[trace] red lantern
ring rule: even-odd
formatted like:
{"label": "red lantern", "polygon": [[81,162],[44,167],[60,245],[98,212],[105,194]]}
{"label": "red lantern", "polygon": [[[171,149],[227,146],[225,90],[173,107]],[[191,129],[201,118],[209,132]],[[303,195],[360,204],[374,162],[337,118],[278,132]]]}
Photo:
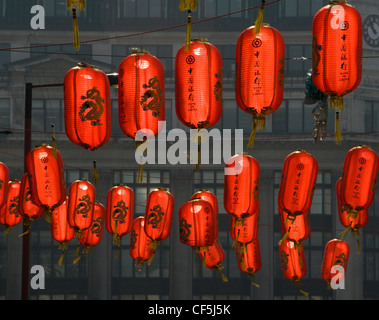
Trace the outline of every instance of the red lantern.
{"label": "red lantern", "polygon": [[222,108],[223,72],[222,58],[220,53],[217,48],[208,42],[207,39],[196,39],[191,41],[190,46],[190,50],[186,52],[184,44],[177,52],[175,62],[175,79],[176,113],[180,121],[186,126],[194,129],[207,128],[212,126],[217,123],[221,116]]}
{"label": "red lantern", "polygon": [[[297,286],[299,286],[301,280],[305,275],[307,271],[304,251],[302,243],[298,244],[286,239],[279,245],[279,249],[281,265],[282,272],[285,277],[293,282]],[[307,295],[305,291],[300,290],[301,294]]]}
{"label": "red lantern", "polygon": [[79,238],[84,230],[89,228],[92,225],[94,209],[96,193],[95,188],[89,181],[80,179],[75,181],[71,184],[69,188],[68,211],[68,220],[69,224],[73,227]]}
{"label": "red lantern", "polygon": [[51,233],[53,238],[60,243],[59,248],[61,255],[58,264],[61,265],[63,261],[65,251],[68,249],[67,243],[73,239],[75,235],[75,232],[68,222],[68,197],[60,206],[59,206],[54,209],[51,216]]}
{"label": "red lantern", "polygon": [[131,235],[130,240],[130,255],[136,262],[135,266],[137,271],[141,271],[144,264],[147,260],[149,266],[154,256],[155,250],[151,248],[152,239],[147,236],[144,229],[145,220],[143,216],[139,216],[133,220]]}
{"label": "red lantern", "polygon": [[66,188],[63,169],[63,162],[60,152],[45,144],[41,144],[28,152],[26,160],[26,165],[29,179],[29,183],[31,187],[31,199],[34,204],[45,209],[45,217],[49,222],[50,220],[52,209],[53,210],[64,202],[66,198]]}
{"label": "red lantern", "polygon": [[278,209],[286,213],[285,220],[283,220],[284,215],[280,215],[281,221],[289,226],[283,229],[287,230],[281,241],[287,237],[291,227],[297,216],[309,212],[311,205],[318,172],[318,161],[309,153],[303,150],[299,150],[291,153],[287,156],[283,164],[282,175],[278,198]]}
{"label": "red lantern", "polygon": [[109,233],[113,236],[113,243],[120,247],[121,245],[122,238],[126,235],[131,232],[134,214],[134,193],[132,189],[124,185],[118,185],[113,187],[109,190],[107,194],[106,213],[106,228]]}
{"label": "red lantern", "polygon": [[367,224],[368,220],[368,209],[363,209],[358,212],[349,212],[345,209],[347,209],[346,205],[341,203],[340,194],[340,186],[343,178],[338,178],[336,185],[336,191],[339,219],[342,225],[346,228],[341,238],[344,238],[347,233],[351,230],[352,235],[357,238],[357,242],[359,238],[359,230]]}
{"label": "red lantern", "polygon": [[251,284],[259,288],[259,285],[254,282],[254,278],[256,277],[256,273],[260,270],[262,265],[261,261],[261,257],[260,246],[258,237],[256,237],[254,241],[245,244],[237,243],[236,248],[236,252],[237,264],[240,271],[246,273],[250,276],[251,280]]}
{"label": "red lantern", "polygon": [[201,199],[193,199],[182,205],[179,210],[179,219],[180,239],[181,243],[188,245],[195,248],[200,248],[200,251],[206,250],[207,247],[211,246],[214,242],[214,229],[213,206],[208,202]]}
{"label": "red lantern", "polygon": [[160,130],[157,122],[165,120],[165,96],[164,69],[160,60],[148,52],[143,50],[139,50],[134,52],[123,60],[119,66],[118,73],[119,123],[122,130],[126,135],[134,139],[139,130],[146,136],[157,135]]}
{"label": "red lantern", "polygon": [[94,208],[93,219],[91,226],[87,229],[83,231],[83,232],[79,238],[79,243],[83,245],[84,248],[80,256],[77,257],[74,261],[75,264],[80,260],[83,254],[87,254],[90,251],[91,247],[98,245],[100,242],[102,237],[104,226],[105,213],[106,209],[100,202],[96,201]]}
{"label": "red lantern", "polygon": [[218,200],[214,193],[210,192],[209,190],[203,189],[204,190],[200,190],[193,194],[190,200],[192,200],[198,198],[210,202],[213,208],[214,226],[215,226],[214,235],[215,239],[217,239],[218,235]]}
{"label": "red lantern", "polygon": [[284,65],[285,47],[283,38],[279,31],[264,23],[257,35],[256,25],[254,25],[246,29],[239,35],[236,48],[236,83],[235,94],[237,103],[240,109],[253,116],[252,131],[248,146],[253,147],[256,129],[264,130],[266,116],[276,111],[280,106],[283,100],[284,76]]}
{"label": "red lantern", "polygon": [[258,237],[258,232],[259,208],[258,211],[252,215],[247,217],[242,220],[237,220],[235,217],[231,216],[230,231],[230,237],[234,240],[233,247],[237,246],[237,243],[241,244],[245,244],[249,243],[253,241]]}
{"label": "red lantern", "polygon": [[111,115],[110,84],[107,75],[100,70],[86,64],[80,63],[66,73],[64,80],[65,120],[65,128],[67,136],[72,142],[85,148],[93,151],[107,143],[111,134]]}
{"label": "red lantern", "polygon": [[343,96],[357,88],[361,80],[362,68],[362,23],[359,11],[345,1],[341,0],[339,1],[331,1],[317,12],[313,20],[313,82],[319,90],[330,96],[330,100],[331,108],[343,109]]}
{"label": "red lantern", "polygon": [[146,235],[152,239],[152,248],[156,249],[158,245],[158,242],[167,239],[170,234],[173,216],[174,204],[174,198],[170,192],[166,189],[162,188],[156,188],[151,191],[147,197],[145,213],[144,217],[145,221],[144,228]]}
{"label": "red lantern", "polygon": [[259,208],[259,194],[260,172],[260,167],[258,162],[251,156],[247,153],[235,155],[228,160],[225,166],[224,183],[224,207],[227,213],[239,220],[241,220],[258,212]]}
{"label": "red lantern", "polygon": [[199,254],[200,258],[203,263],[203,267],[204,266],[209,269],[214,269],[218,271],[223,282],[227,282],[228,280],[226,276],[221,271],[225,268],[222,264],[225,258],[225,253],[219,240],[216,238],[213,245],[208,247],[208,250],[202,251],[199,252]]}
{"label": "red lantern", "polygon": [[19,212],[18,207],[19,197],[21,186],[21,182],[18,180],[12,180],[8,182],[8,192],[6,202],[1,208],[0,213],[0,223],[5,226],[4,233],[8,233],[11,231],[12,227],[18,224],[22,221],[22,217]]}
{"label": "red lantern", "polygon": [[9,172],[9,168],[4,163],[0,162],[0,209],[6,203],[8,190]]}
{"label": "red lantern", "polygon": [[337,271],[335,267],[339,266],[343,267],[344,271],[342,275],[340,271],[338,271],[338,279],[340,284],[342,279],[343,280],[346,273],[347,266],[349,255],[349,245],[344,241],[340,239],[332,239],[326,244],[324,252],[321,271],[321,275],[323,279],[327,282],[329,288],[334,289],[331,283],[332,280],[335,276]]}
{"label": "red lantern", "polygon": [[36,205],[32,201],[31,196],[31,192],[29,184],[28,174],[26,172],[21,179],[20,194],[19,198],[18,209],[20,214],[24,220],[24,224],[27,228],[27,230],[24,234],[29,232],[32,224],[37,219],[43,216],[44,208]]}
{"label": "red lantern", "polygon": [[341,209],[354,217],[363,209],[368,209],[372,202],[374,197],[375,191],[376,180],[379,168],[379,157],[370,147],[364,146],[358,146],[349,150],[344,160],[343,173],[340,189],[340,200],[343,207]]}

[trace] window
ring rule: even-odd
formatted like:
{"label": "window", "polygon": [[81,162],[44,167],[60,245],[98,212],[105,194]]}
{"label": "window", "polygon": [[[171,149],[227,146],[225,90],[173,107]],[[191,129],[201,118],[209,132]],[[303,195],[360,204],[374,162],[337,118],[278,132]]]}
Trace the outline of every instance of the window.
{"label": "window", "polygon": [[64,132],[64,101],[61,99],[44,99],[46,100],[38,99],[33,99],[32,104],[32,129],[39,131],[52,131],[51,125],[54,124],[56,132]]}
{"label": "window", "polygon": [[285,69],[285,77],[299,77],[304,78],[309,70],[312,66],[312,45],[303,45],[299,44],[297,45],[287,45],[285,49],[286,60]]}
{"label": "window", "polygon": [[136,18],[134,17],[143,18],[155,18],[166,17],[167,15],[166,8],[165,10],[167,0],[122,0],[121,3],[123,6],[122,12],[124,17],[129,18]]}
{"label": "window", "polygon": [[30,49],[31,57],[36,57],[41,56],[47,54],[58,53],[62,53],[74,56],[78,61],[82,61],[86,58],[92,58],[92,45],[86,44],[80,44],[80,51],[77,53],[73,45],[48,45],[40,46],[41,44],[32,43]]}
{"label": "window", "polygon": [[374,132],[378,133],[379,129],[379,102],[375,101],[365,101],[365,116],[364,120],[365,122],[365,132]]}
{"label": "window", "polygon": [[[6,67],[5,64],[9,63],[10,61],[10,57],[11,51],[9,50],[0,50],[0,71],[5,71]],[[0,43],[0,49],[6,48],[10,48],[11,44],[9,43]]]}
{"label": "window", "polygon": [[[0,127],[9,128],[10,126],[10,103],[9,99],[0,99]],[[0,128],[0,130],[4,130],[2,129]]]}
{"label": "window", "polygon": [[[212,17],[227,14],[233,12],[240,11],[242,8],[242,0],[204,0],[203,3],[204,17]],[[229,16],[233,18],[240,18],[242,14],[243,13],[239,12]]]}
{"label": "window", "polygon": [[326,3],[326,1],[324,0],[286,0],[284,4],[283,6],[282,4],[283,15],[290,18],[293,17],[313,17],[317,11],[323,7]]}

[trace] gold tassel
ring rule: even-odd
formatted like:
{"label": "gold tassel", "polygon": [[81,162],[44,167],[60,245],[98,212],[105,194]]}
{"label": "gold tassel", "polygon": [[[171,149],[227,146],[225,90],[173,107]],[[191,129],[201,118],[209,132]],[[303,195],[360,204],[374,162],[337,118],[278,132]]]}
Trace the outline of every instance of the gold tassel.
{"label": "gold tassel", "polygon": [[49,209],[45,209],[44,213],[44,217],[47,222],[50,223],[51,223],[52,210]]}
{"label": "gold tassel", "polygon": [[335,143],[340,145],[341,143],[342,138],[341,134],[340,123],[339,116],[339,112],[336,112],[335,125]]}
{"label": "gold tassel", "polygon": [[98,170],[96,165],[96,161],[93,161],[93,181],[96,186],[97,182],[98,184],[99,178]]}
{"label": "gold tassel", "polygon": [[6,226],[5,230],[4,231],[3,230],[4,234],[9,234],[12,230],[12,226]]}
{"label": "gold tassel", "polygon": [[58,261],[58,265],[62,265],[64,256],[65,254],[65,250],[69,249],[68,248],[67,242],[65,241],[61,242],[61,243],[59,247],[60,252],[61,250],[61,255]]}
{"label": "gold tassel", "polygon": [[330,99],[330,108],[333,109],[340,110],[344,110],[344,102],[343,97],[335,96],[331,96]]}
{"label": "gold tassel", "polygon": [[285,241],[287,238],[290,232],[290,227],[287,232],[283,235],[282,239],[279,241],[279,245],[281,245],[283,241]]}
{"label": "gold tassel", "polygon": [[222,273],[222,270],[225,268],[221,265],[218,265],[216,268],[216,269],[218,272],[223,282],[228,282],[228,278]]}
{"label": "gold tassel", "polygon": [[78,23],[77,20],[76,9],[72,9],[73,17],[72,16],[73,28],[73,43],[76,51],[78,52],[80,48],[79,33]]}
{"label": "gold tassel", "polygon": [[142,183],[143,181],[143,166],[141,163],[139,166],[137,178],[137,183]]}
{"label": "gold tassel", "polygon": [[253,148],[255,142],[256,130],[264,130],[265,128],[265,116],[260,115],[258,116],[254,115],[253,118],[252,124],[251,133],[248,144],[248,148]]}
{"label": "gold tassel", "polygon": [[189,12],[187,19],[187,26],[185,42],[185,51],[188,52],[190,51],[191,35],[192,25],[191,23],[192,19],[190,14]]}
{"label": "gold tassel", "polygon": [[182,11],[188,10],[195,11],[197,10],[197,0],[180,0],[179,6],[179,10]]}
{"label": "gold tassel", "polygon": [[55,125],[53,124],[51,124],[52,130],[53,128],[52,143],[52,149],[53,147],[52,153],[55,159],[57,158],[57,145],[55,135]]}
{"label": "gold tassel", "polygon": [[263,23],[264,8],[265,4],[265,0],[262,0],[262,1],[259,12],[257,18],[255,22],[254,32],[256,38],[259,35],[261,27]]}
{"label": "gold tassel", "polygon": [[199,134],[198,139],[198,162],[196,166],[196,172],[199,172],[200,171],[201,157],[201,137]]}

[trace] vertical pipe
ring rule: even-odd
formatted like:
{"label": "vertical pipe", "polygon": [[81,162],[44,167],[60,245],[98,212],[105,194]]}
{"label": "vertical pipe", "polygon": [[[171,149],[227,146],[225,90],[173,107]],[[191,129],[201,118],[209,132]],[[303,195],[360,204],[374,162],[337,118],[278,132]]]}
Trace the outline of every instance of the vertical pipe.
{"label": "vertical pipe", "polygon": [[[25,105],[24,128],[24,172],[27,172],[26,167],[26,157],[28,153],[31,149],[31,131],[32,109],[32,83],[26,83],[25,90]],[[21,296],[22,300],[29,300],[29,280],[30,270],[29,266],[30,262],[30,232],[24,234],[22,238],[22,279]],[[23,232],[27,232],[27,228],[24,223],[23,228]]]}

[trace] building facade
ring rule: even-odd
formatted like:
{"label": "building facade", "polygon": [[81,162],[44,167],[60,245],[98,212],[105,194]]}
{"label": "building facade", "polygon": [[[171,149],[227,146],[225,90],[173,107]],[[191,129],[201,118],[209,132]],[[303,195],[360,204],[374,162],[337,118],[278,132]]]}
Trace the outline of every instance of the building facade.
{"label": "building facade", "polygon": [[[104,231],[101,243],[84,256],[78,264],[73,264],[77,241],[70,242],[62,265],[57,264],[60,255],[59,244],[52,239],[49,224],[42,218],[33,223],[30,234],[30,266],[41,265],[45,272],[45,289],[29,289],[30,299],[176,299],[181,300],[204,299],[233,299],[238,300],[263,299],[379,299],[377,287],[379,280],[379,236],[377,228],[379,217],[379,194],[377,189],[369,213],[369,221],[360,234],[360,254],[355,239],[349,235],[345,238],[351,248],[344,290],[329,291],[320,274],[323,251],[326,243],[343,232],[338,216],[334,184],[340,178],[346,152],[359,144],[370,145],[377,153],[379,149],[379,44],[376,37],[379,26],[379,9],[375,0],[348,1],[361,12],[365,36],[363,43],[363,73],[360,87],[345,97],[345,109],[341,114],[342,145],[334,143],[334,111],[328,113],[327,139],[315,144],[312,134],[315,121],[311,115],[315,104],[304,104],[305,79],[312,64],[312,19],[316,12],[329,1],[323,0],[266,1],[264,20],[282,33],[285,43],[285,75],[283,103],[275,113],[267,117],[265,131],[258,131],[254,148],[247,150],[260,163],[261,175],[259,235],[262,267],[254,280],[260,287],[253,287],[248,276],[238,270],[229,230],[230,218],[223,206],[224,164],[204,164],[197,173],[193,164],[150,164],[145,166],[143,183],[137,183],[138,166],[134,157],[135,142],[123,134],[118,124],[117,113],[118,107],[117,88],[111,88],[112,110],[112,137],[106,145],[92,152],[71,143],[65,134],[63,82],[64,74],[81,60],[95,66],[108,74],[116,72],[121,61],[136,47],[147,50],[161,60],[165,69],[166,129],[180,128],[189,132],[178,119],[175,112],[175,93],[174,62],[176,53],[185,41],[187,12],[179,12],[178,0],[88,0],[86,9],[78,14],[81,46],[77,53],[72,44],[71,14],[66,8],[65,1],[51,0],[0,0],[0,161],[8,165],[11,179],[21,179],[24,172],[24,145],[25,83],[32,83],[32,145],[51,142],[54,128],[57,145],[63,157],[67,187],[78,178],[92,179],[92,162],[96,160],[101,182],[96,185],[96,199],[105,204],[107,190],[121,182],[132,188],[135,194],[135,216],[144,215],[147,194],[155,187],[167,187],[175,198],[174,220],[170,237],[161,243],[151,264],[137,272],[129,253],[130,235],[123,240],[119,257],[111,235]],[[282,275],[278,247],[281,236],[277,200],[283,161],[288,154],[299,149],[308,150],[319,162],[319,172],[310,215],[311,235],[304,243],[307,269],[301,288],[310,294],[306,297]],[[222,54],[224,67],[223,114],[215,129],[244,129],[244,149],[250,136],[251,117],[238,108],[235,99],[235,45],[240,33],[255,22],[260,2],[255,0],[200,0],[196,11],[192,12],[192,37],[208,39]],[[199,189],[207,189],[215,193],[219,202],[219,239],[226,253],[223,272],[229,281],[224,284],[216,271],[205,269],[196,253],[179,241],[178,209]],[[23,244],[21,223],[8,234],[0,234],[0,298],[20,300],[23,280],[22,266]],[[30,9],[37,4],[45,9],[45,29],[32,29],[30,22],[34,15]]]}

